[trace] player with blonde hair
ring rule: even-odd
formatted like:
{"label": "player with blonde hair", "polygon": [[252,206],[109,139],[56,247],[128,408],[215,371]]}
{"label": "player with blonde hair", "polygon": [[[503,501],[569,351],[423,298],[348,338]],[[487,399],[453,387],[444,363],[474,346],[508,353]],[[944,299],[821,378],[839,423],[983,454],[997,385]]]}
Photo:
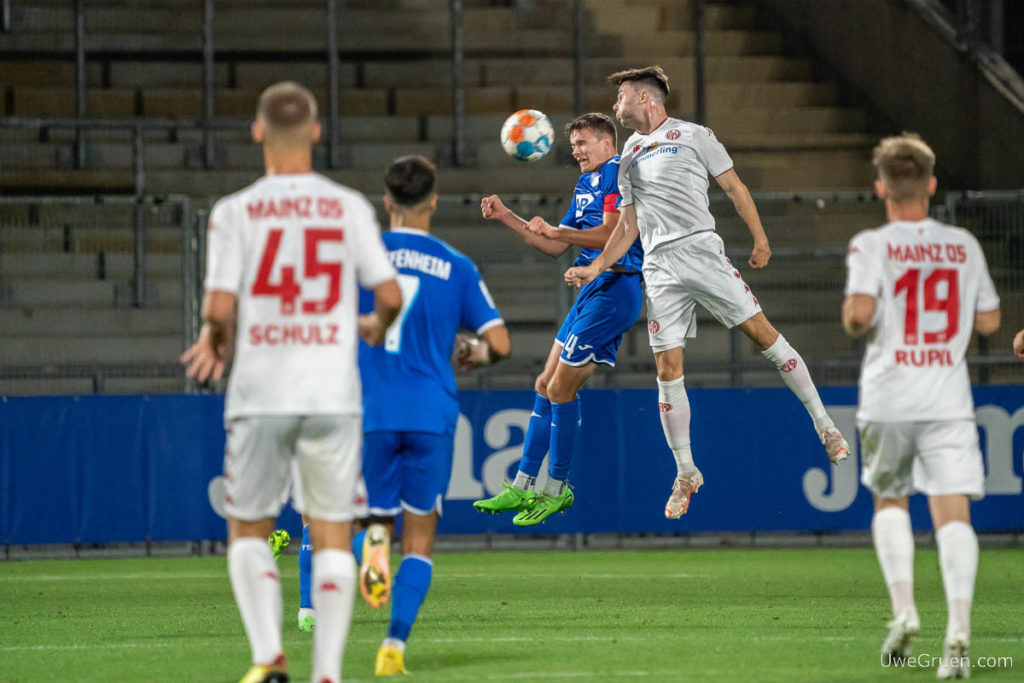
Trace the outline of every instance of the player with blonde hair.
{"label": "player with blonde hair", "polygon": [[[282,507],[292,460],[296,458],[303,494],[300,510],[308,518],[316,551],[313,557],[313,601],[319,617],[313,648],[313,681],[338,683],[356,586],[356,567],[351,551],[351,520],[364,515],[366,502],[360,484],[361,422],[362,405],[357,360],[357,337],[379,344],[402,302],[395,271],[386,254],[373,208],[363,195],[312,172],[312,145],[320,136],[314,97],[300,84],[284,82],[268,87],[261,95],[251,137],[263,147],[266,175],[248,187],[215,203],[208,225],[208,260],[203,309],[204,323],[196,343],[181,356],[190,377],[220,379],[230,356],[234,356],[225,405],[226,449],[224,462],[228,524],[228,573],[251,648],[252,664],[242,683],[269,683],[289,680],[281,640],[281,581],[267,538]],[[358,318],[358,284],[375,292],[375,315]]]}
{"label": "player with blonde hair", "polygon": [[906,656],[921,627],[913,596],[913,539],[907,496],[917,491],[928,496],[948,608],[944,654],[937,672],[940,679],[969,677],[970,614],[978,562],[978,540],[970,524],[969,500],[984,497],[984,474],[965,354],[974,329],[985,336],[996,331],[1000,323],[1000,303],[978,241],[966,230],[937,222],[928,216],[929,199],[936,191],[935,154],[918,135],[905,134],[883,139],[874,151],[873,161],[878,173],[874,191],[885,201],[887,224],[860,232],[851,240],[847,260],[848,274],[842,314],[844,328],[851,337],[869,336],[861,373],[857,418],[863,450],[862,482],[873,492],[875,507],[871,534],[891,600],[894,618],[882,647],[882,658]]}

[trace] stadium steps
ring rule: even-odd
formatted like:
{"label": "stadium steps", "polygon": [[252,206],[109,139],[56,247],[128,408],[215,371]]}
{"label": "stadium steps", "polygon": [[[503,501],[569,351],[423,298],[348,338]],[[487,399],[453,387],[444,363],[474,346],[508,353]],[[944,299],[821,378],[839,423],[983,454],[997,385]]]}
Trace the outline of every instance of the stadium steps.
{"label": "stadium steps", "polygon": [[[64,225],[28,226],[5,225],[3,229],[3,252],[124,252],[129,255],[133,247],[133,238],[130,222],[116,227],[98,227],[69,222]],[[146,247],[148,252],[170,252],[177,254],[180,250],[181,230],[177,228],[164,228],[154,225],[146,227]],[[52,277],[52,272],[46,271],[46,275]],[[111,259],[112,255],[108,254],[106,258]],[[11,258],[18,257],[12,253]]]}
{"label": "stadium steps", "polygon": [[[328,175],[374,196],[380,193],[381,167],[396,154],[416,151],[441,161],[440,191],[468,195],[464,203],[443,202],[435,221],[437,234],[476,260],[513,332],[514,358],[488,372],[489,385],[523,388],[542,367],[558,324],[562,263],[538,254],[503,226],[479,217],[479,194],[554,193],[565,199],[577,173],[562,150],[529,167],[510,162],[495,141],[508,111],[529,106],[547,111],[559,133],[573,109],[569,2],[533,2],[528,13],[482,0],[467,0],[467,145],[473,167],[445,169],[451,138],[451,67],[444,54],[448,47],[447,4],[439,0],[343,0],[340,5],[342,63],[340,67],[342,160],[352,168]],[[2,206],[5,285],[10,285],[14,305],[0,310],[5,347],[25,352],[24,363],[49,353],[70,363],[108,358],[92,345],[105,344],[118,363],[133,357],[120,344],[156,348],[153,363],[166,363],[180,352],[180,313],[166,288],[176,289],[180,230],[151,221],[149,271],[160,292],[158,308],[125,311],[113,308],[114,287],[130,278],[131,206],[40,207],[27,230],[28,215]],[[837,84],[821,80],[808,59],[792,55],[781,35],[759,31],[752,1],[707,4],[707,102],[710,124],[729,149],[751,190],[866,187],[871,136],[865,112],[849,107]],[[142,9],[127,0],[97,0],[88,6],[89,56],[89,110],[92,115],[191,118],[202,115],[199,5],[192,0],[161,0]],[[325,107],[327,70],[318,53],[324,49],[323,0],[295,0],[285,12],[271,0],[217,0],[216,116],[250,119],[260,89],[285,77],[309,84]],[[608,112],[615,93],[603,80],[613,70],[659,62],[671,76],[673,113],[686,118],[693,104],[692,1],[683,0],[588,0],[587,106]],[[6,116],[66,116],[74,113],[71,11],[64,0],[41,0],[13,6],[14,32],[1,35],[0,91]],[[776,258],[767,270],[754,271],[744,264],[750,237],[713,184],[714,210],[727,245],[771,317],[803,353],[850,348],[837,323],[841,287],[831,261]],[[131,191],[130,134],[126,131],[89,131],[86,170],[72,170],[74,130],[0,131],[0,181],[7,190]],[[259,177],[259,154],[243,128],[215,132],[217,171],[201,171],[201,132],[147,131],[148,192],[185,193],[201,199],[234,191]],[[851,233],[881,222],[879,204],[814,206],[792,203],[760,207],[773,246],[843,246]],[[701,369],[701,359],[719,363],[729,357],[730,333],[701,311],[697,338],[688,344],[688,385],[727,381],[728,373]],[[643,322],[626,334],[615,379],[617,385],[652,386],[654,371]],[[179,390],[180,379],[110,379],[105,389]],[[511,206],[527,218],[537,213],[556,224],[565,211],[565,202]],[[780,386],[778,374],[766,363],[748,381]],[[96,280],[97,251],[106,258],[106,280]],[[763,361],[747,340],[741,341],[743,358]],[[54,380],[17,380],[22,387],[54,386]],[[74,380],[75,391],[91,391],[91,380]],[[252,35],[266,36],[254,55]],[[612,373],[602,372],[591,381],[596,387]],[[835,292],[822,292],[821,282],[835,283]]]}
{"label": "stadium steps", "polygon": [[115,336],[119,334],[140,334],[154,336],[177,336],[180,341],[181,329],[181,312],[172,307],[155,307],[143,309],[83,308],[68,308],[16,306],[9,308],[0,308],[0,327],[4,330],[5,336],[22,337],[65,336],[69,330],[86,331],[93,336]]}
{"label": "stadium steps", "polygon": [[181,335],[127,333],[120,331],[112,335],[92,335],[81,332],[75,334],[18,336],[5,335],[4,343],[0,348],[0,365],[35,365],[79,364],[84,359],[96,364],[164,364],[175,362],[182,352]]}
{"label": "stadium steps", "polygon": [[[74,279],[59,280],[48,276],[36,276],[4,280],[9,289],[11,306],[23,308],[36,308],[76,306],[108,307],[114,309],[117,288],[127,283],[110,280]],[[173,307],[181,304],[180,280],[176,277],[150,277],[147,281],[148,285],[155,288],[158,293],[158,305],[166,307]]]}
{"label": "stadium steps", "polygon": [[[7,281],[41,274],[58,281],[73,279],[94,278],[98,280],[125,280],[131,277],[133,272],[133,256],[127,252],[87,252],[22,251],[15,253],[0,254],[0,270]],[[168,277],[177,276],[180,270],[180,256],[176,253],[162,253],[153,251],[146,255],[147,273],[152,277]]]}

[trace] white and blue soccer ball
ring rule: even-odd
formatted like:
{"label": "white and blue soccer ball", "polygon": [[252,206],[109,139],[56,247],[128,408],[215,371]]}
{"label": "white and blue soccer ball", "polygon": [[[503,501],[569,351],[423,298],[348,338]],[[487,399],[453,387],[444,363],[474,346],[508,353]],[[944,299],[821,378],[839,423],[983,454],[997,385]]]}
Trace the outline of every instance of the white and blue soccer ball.
{"label": "white and blue soccer ball", "polygon": [[523,109],[512,114],[505,121],[501,130],[500,138],[503,149],[509,156],[518,161],[530,162],[538,160],[545,156],[551,149],[554,138],[554,131],[549,118],[542,112],[530,109]]}

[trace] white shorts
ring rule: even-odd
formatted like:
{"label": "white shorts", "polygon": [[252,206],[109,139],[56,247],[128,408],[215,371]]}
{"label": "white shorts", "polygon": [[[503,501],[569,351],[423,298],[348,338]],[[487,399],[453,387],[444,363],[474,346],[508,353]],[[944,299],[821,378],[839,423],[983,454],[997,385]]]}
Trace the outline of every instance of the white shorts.
{"label": "white shorts", "polygon": [[919,492],[929,496],[963,494],[977,501],[984,497],[984,471],[976,423],[973,419],[927,422],[859,422],[863,459],[861,480],[877,497],[898,498]]}
{"label": "white shorts", "polygon": [[710,231],[685,238],[644,257],[643,272],[646,289],[648,325],[650,344],[654,353],[685,346],[685,339],[696,336],[695,304],[703,306],[724,326],[731,328],[747,320],[761,311],[758,301],[724,253],[724,243],[717,233]]}
{"label": "white shorts", "polygon": [[310,517],[327,521],[348,521],[366,515],[366,497],[361,478],[361,416],[317,415],[313,416],[259,416],[236,418],[229,421],[224,466],[226,485],[226,511],[229,516],[245,521],[255,521],[268,517],[277,517],[287,499],[291,477],[291,461],[295,459],[303,493],[302,500],[295,500],[296,510]]}

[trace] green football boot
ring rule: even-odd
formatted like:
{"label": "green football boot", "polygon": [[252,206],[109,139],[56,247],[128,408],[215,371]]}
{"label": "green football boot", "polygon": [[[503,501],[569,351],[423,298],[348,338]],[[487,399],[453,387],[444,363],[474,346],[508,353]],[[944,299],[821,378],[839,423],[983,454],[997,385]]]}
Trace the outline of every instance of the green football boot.
{"label": "green football boot", "polygon": [[507,483],[502,483],[503,491],[492,498],[475,501],[472,506],[477,510],[491,514],[509,511],[523,511],[529,508],[536,495],[533,491],[524,490]]}
{"label": "green football boot", "polygon": [[558,496],[541,493],[536,495],[530,507],[519,512],[513,519],[513,524],[520,526],[533,526],[544,522],[548,517],[557,512],[561,512],[572,507],[574,503],[574,495],[567,484]]}
{"label": "green football boot", "polygon": [[290,534],[285,530],[279,529],[272,532],[268,539],[268,544],[269,544],[275,559],[279,558],[288,546],[290,542]]}

